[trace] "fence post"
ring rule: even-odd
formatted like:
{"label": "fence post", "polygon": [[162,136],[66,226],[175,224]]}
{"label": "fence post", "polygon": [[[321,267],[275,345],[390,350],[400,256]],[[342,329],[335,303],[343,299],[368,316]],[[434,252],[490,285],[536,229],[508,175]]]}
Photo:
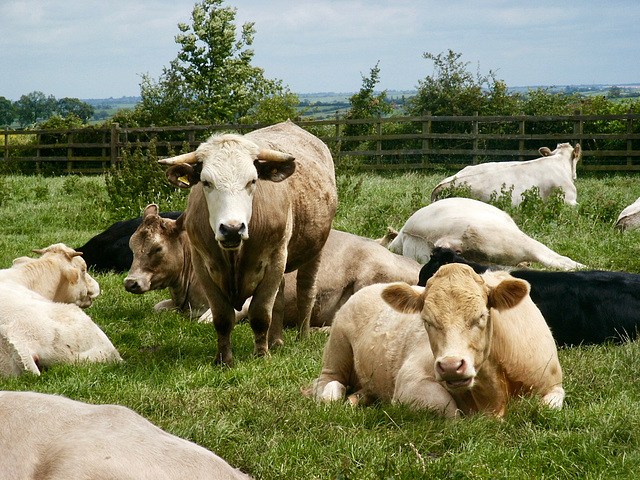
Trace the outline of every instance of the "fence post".
{"label": "fence post", "polygon": [[382,124],[381,120],[381,116],[382,115],[378,114],[377,123],[377,133],[378,139],[376,143],[376,156],[377,160],[376,163],[381,165],[382,161],[382,138],[381,140],[382,130],[381,126]]}
{"label": "fence post", "polygon": [[36,158],[37,156],[36,165],[36,172],[40,173],[41,169],[41,164],[42,164],[41,160],[39,160],[41,156],[41,151],[40,147],[41,141],[41,135],[39,132],[36,136],[37,147],[36,152]]}
{"label": "fence post", "polygon": [[117,158],[117,148],[118,132],[119,124],[115,122],[111,124],[110,150],[110,164],[111,168],[115,167]]}
{"label": "fence post", "polygon": [[[423,152],[422,159],[422,164],[424,165],[428,159],[428,155],[424,154],[424,150],[429,151],[431,147],[431,142],[430,138],[423,138],[422,143],[422,148]],[[427,122],[423,120],[422,125],[422,131],[423,135],[427,134],[431,134],[432,130],[432,123],[430,118]],[[426,115],[430,117],[432,112],[427,110]],[[425,115],[423,112],[423,116]]]}
{"label": "fence post", "polygon": [[[582,119],[574,119],[574,135],[579,135],[581,136],[583,132],[583,123]],[[574,111],[574,115],[577,116],[581,115],[582,112],[579,109]],[[576,137],[573,139],[573,143],[579,143],[580,139]]]}
{"label": "fence post", "polygon": [[187,122],[188,134],[188,139],[189,147],[193,147],[195,143],[195,132],[193,128],[195,124],[192,120]]}
{"label": "fence post", "polygon": [[5,145],[4,154],[4,159],[6,163],[9,159],[9,133],[8,128],[6,128],[4,134],[5,139],[4,140]]}
{"label": "fence post", "polygon": [[[627,119],[627,134],[633,134],[633,119],[630,117],[628,118]],[[632,141],[631,139],[627,139],[627,152],[633,151],[632,150]],[[627,160],[627,165],[632,165],[632,157],[628,155]],[[630,116],[631,115],[633,113],[631,109],[630,108],[628,112]]]}
{"label": "fence post", "polygon": [[[68,173],[72,171],[72,167],[73,163],[72,159],[73,155],[73,149],[70,144],[69,146],[68,144],[67,153],[67,159],[68,157],[67,166],[67,171]],[[70,131],[67,134],[67,143],[69,144],[73,143],[73,135]]]}
{"label": "fence post", "polygon": [[[479,160],[477,152],[479,147],[478,135],[479,131],[479,123],[477,118],[472,121],[472,128],[473,148],[472,146],[474,152],[473,157],[473,164],[478,164]],[[479,116],[479,112],[474,112],[474,116],[477,117]]]}
{"label": "fence post", "polygon": [[[519,139],[519,150],[521,153],[518,158],[520,159],[518,160],[523,162],[524,158],[523,151],[524,153],[525,143],[524,138]],[[523,118],[520,123],[519,128],[519,134],[523,136],[525,135],[525,123],[524,112],[520,112],[523,117]]]}

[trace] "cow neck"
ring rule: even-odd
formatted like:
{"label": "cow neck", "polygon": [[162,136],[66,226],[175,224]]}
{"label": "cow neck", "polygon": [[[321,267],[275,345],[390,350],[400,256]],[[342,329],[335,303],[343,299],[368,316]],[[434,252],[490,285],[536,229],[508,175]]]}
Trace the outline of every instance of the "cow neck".
{"label": "cow neck", "polygon": [[221,249],[221,253],[230,274],[225,276],[225,289],[233,307],[237,310],[241,310],[245,299],[242,299],[240,295],[241,289],[241,273],[240,264],[242,248],[238,250],[230,251]]}
{"label": "cow neck", "polygon": [[[189,303],[191,307],[195,307],[194,302],[190,301],[190,294],[192,285],[193,285],[195,273],[191,261],[191,253],[189,244],[187,243],[183,249],[182,247],[183,257],[183,264],[179,275],[179,279],[176,283],[182,287],[180,293],[184,298],[180,299],[177,294],[174,303],[182,311],[184,311]],[[185,238],[188,239],[188,238],[185,233]]]}

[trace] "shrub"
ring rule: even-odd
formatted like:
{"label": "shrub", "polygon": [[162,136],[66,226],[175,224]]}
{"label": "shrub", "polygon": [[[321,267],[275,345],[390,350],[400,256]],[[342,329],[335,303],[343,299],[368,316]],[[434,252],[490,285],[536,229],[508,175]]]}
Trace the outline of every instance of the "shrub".
{"label": "shrub", "polygon": [[151,141],[145,155],[139,145],[134,151],[124,150],[122,160],[119,166],[108,171],[105,177],[106,187],[109,199],[108,206],[114,218],[118,220],[139,216],[146,205],[150,203],[155,203],[159,205],[161,211],[176,210],[183,210],[187,192],[178,190],[166,181],[164,169],[158,164],[155,142]]}

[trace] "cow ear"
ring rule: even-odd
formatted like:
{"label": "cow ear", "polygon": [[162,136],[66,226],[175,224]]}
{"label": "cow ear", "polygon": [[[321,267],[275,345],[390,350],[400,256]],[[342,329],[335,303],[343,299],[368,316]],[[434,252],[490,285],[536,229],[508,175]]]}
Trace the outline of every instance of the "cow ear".
{"label": "cow ear", "polygon": [[201,163],[194,166],[185,163],[181,163],[170,167],[165,174],[170,183],[181,188],[189,188],[198,183],[200,179]]}
{"label": "cow ear", "polygon": [[581,147],[579,143],[577,143],[574,148],[573,153],[574,158],[579,158],[581,154]]}
{"label": "cow ear", "polygon": [[155,204],[150,204],[144,209],[142,217],[144,218],[150,215],[158,215],[158,210],[159,212],[158,206]]}
{"label": "cow ear", "polygon": [[551,151],[548,147],[541,147],[540,149],[539,147],[539,152],[543,157],[547,156],[551,156],[552,152]]}
{"label": "cow ear", "polygon": [[397,311],[403,313],[419,313],[422,311],[424,304],[424,295],[419,293],[410,286],[408,284],[399,282],[390,285],[384,288],[381,294],[384,301]]}
{"label": "cow ear", "polygon": [[524,280],[512,278],[509,278],[502,281],[490,290],[489,295],[489,307],[495,308],[498,310],[504,310],[515,307],[522,299],[528,295],[529,291],[529,284]]}
{"label": "cow ear", "polygon": [[295,170],[295,165],[294,161],[285,161],[281,162],[273,161],[267,161],[255,160],[254,164],[257,170],[259,179],[268,180],[274,182],[281,182],[293,174]]}

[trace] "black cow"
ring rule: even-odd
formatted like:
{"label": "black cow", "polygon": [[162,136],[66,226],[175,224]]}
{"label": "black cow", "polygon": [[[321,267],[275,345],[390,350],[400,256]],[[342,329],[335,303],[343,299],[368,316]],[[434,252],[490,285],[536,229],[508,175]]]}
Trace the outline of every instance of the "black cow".
{"label": "black cow", "polygon": [[[94,271],[102,272],[111,270],[121,272],[126,272],[130,269],[133,259],[133,254],[129,247],[129,239],[142,222],[142,217],[115,222],[103,232],[93,237],[84,245],[74,250],[84,253],[82,257],[90,268]],[[160,217],[176,219],[183,213],[180,210],[175,212],[159,213]]]}
{"label": "black cow", "polygon": [[[542,313],[559,345],[566,346],[585,344],[599,344],[609,341],[620,342],[636,338],[640,325],[640,275],[623,272],[595,271],[584,271],[562,272],[527,270],[516,270],[509,272],[512,276],[526,280],[531,285],[530,296]],[[489,267],[468,261],[450,249],[434,248],[429,262],[422,267],[419,277],[419,285],[423,286],[441,265],[452,262],[469,264],[478,274],[487,271]]]}

